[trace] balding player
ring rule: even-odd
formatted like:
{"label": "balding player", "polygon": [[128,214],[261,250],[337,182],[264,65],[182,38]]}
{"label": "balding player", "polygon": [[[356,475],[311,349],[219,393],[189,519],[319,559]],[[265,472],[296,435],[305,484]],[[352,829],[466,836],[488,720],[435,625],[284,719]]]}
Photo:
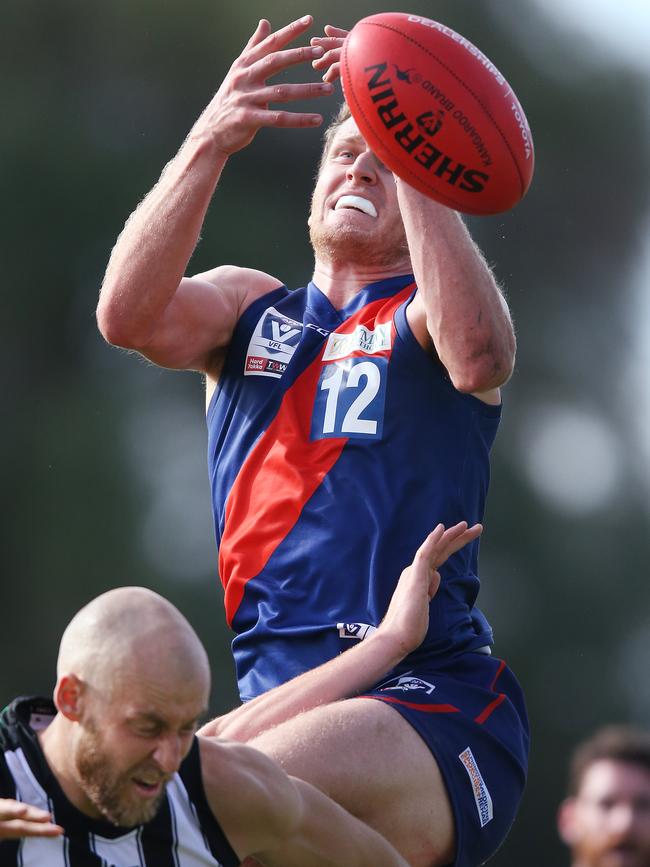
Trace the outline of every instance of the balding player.
{"label": "balding player", "polygon": [[379,834],[373,831],[307,783],[289,777],[276,763],[247,745],[195,738],[198,719],[206,712],[211,676],[205,650],[188,622],[171,603],[146,588],[116,588],[92,601],[73,618],[61,640],[54,700],[18,698],[0,715],[0,862],[3,867],[83,867],[87,865],[205,867],[212,864],[233,867],[251,855],[266,865],[339,865],[343,867],[406,867],[406,863]]}

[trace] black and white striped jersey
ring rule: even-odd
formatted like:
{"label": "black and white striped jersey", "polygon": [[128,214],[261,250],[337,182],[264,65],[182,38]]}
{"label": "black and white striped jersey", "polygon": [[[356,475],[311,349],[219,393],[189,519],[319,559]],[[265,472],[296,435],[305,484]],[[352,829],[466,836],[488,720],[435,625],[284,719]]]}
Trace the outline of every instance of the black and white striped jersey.
{"label": "black and white striped jersey", "polygon": [[65,835],[55,838],[28,838],[0,841],[0,867],[236,867],[241,863],[226,838],[206,799],[201,772],[198,739],[194,739],[192,749],[166,788],[166,795],[155,818],[147,824],[127,829],[85,816],[68,801],[44,758],[36,733],[50,722],[56,712],[51,700],[37,698],[18,698],[0,714],[0,797],[13,798],[49,811],[55,822],[65,828]]}

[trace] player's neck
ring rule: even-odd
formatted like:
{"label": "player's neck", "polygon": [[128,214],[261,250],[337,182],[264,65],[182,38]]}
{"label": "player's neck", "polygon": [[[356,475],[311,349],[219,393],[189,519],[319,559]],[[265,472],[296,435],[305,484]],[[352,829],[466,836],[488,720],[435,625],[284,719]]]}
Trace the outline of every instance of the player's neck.
{"label": "player's neck", "polygon": [[412,269],[409,259],[400,260],[389,266],[377,266],[361,267],[356,263],[340,263],[329,260],[325,261],[317,259],[315,265],[312,280],[331,302],[335,308],[339,309],[343,307],[366,286],[371,283],[410,273]]}

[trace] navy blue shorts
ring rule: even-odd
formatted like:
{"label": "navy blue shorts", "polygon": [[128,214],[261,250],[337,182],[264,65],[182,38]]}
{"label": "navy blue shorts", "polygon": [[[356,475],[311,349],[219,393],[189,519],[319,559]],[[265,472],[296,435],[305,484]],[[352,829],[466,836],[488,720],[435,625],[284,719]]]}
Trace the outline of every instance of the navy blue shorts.
{"label": "navy blue shorts", "polygon": [[453,867],[477,867],[494,854],[504,840],[515,818],[525,785],[528,759],[529,727],[522,691],[514,675],[502,660],[481,652],[468,652],[440,662],[431,660],[407,671],[396,669],[392,676],[363,695],[389,703],[405,718],[424,740],[438,763],[451,801],[456,827],[456,856]]}

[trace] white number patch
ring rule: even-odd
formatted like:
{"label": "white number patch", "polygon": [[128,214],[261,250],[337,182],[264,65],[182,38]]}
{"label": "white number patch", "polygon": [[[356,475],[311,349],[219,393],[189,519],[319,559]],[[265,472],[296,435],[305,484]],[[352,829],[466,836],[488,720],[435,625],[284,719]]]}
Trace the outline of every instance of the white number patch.
{"label": "white number patch", "polygon": [[318,384],[311,429],[311,440],[333,437],[379,438],[382,434],[388,359],[384,357],[370,359],[355,357],[325,365]]}

